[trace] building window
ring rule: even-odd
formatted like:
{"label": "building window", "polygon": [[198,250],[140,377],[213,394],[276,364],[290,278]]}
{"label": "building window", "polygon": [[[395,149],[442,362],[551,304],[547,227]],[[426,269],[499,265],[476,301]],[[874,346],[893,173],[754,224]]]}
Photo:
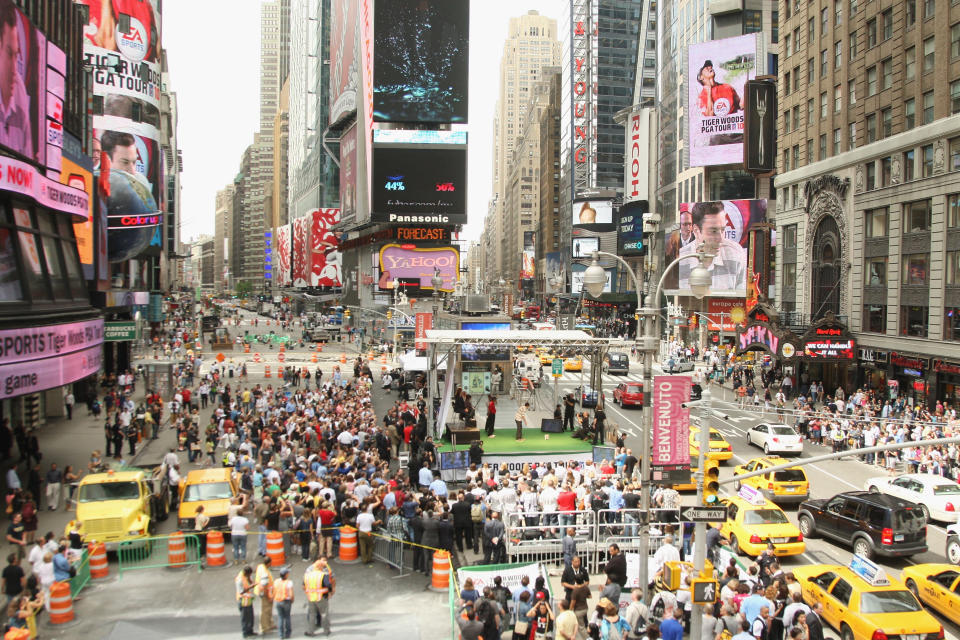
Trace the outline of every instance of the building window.
{"label": "building window", "polygon": [[931,200],[921,200],[907,203],[903,207],[903,223],[904,233],[917,233],[929,231],[930,227],[931,207]]}
{"label": "building window", "polygon": [[835,4],[835,18],[834,23],[836,27],[842,24],[842,3],[838,1]]}
{"label": "building window", "polygon": [[960,113],[960,80],[956,80],[950,83],[951,110],[951,114]]}
{"label": "building window", "polygon": [[935,64],[935,37],[929,37],[923,41],[923,69],[924,73],[933,71]]}
{"label": "building window", "polygon": [[946,254],[945,277],[945,284],[949,286],[956,286],[960,285],[960,251],[948,251]]}
{"label": "building window", "polygon": [[887,277],[887,257],[871,258],[866,260],[865,269],[865,286],[886,286]]}
{"label": "building window", "polygon": [[790,133],[790,129],[791,123],[789,115],[790,115],[789,110],[785,111],[783,116],[784,124],[784,133]]}
{"label": "building window", "polygon": [[814,102],[812,98],[807,100],[807,124],[811,126],[814,122]]}
{"label": "building window", "polygon": [[785,37],[784,43],[785,57],[789,57],[793,54],[792,45],[792,37],[789,33]]}
{"label": "building window", "polygon": [[905,22],[907,27],[912,26],[916,21],[916,0],[906,0]]}
{"label": "building window", "polygon": [[888,58],[880,62],[882,85],[882,89],[888,89],[892,87],[892,76],[893,72],[892,65],[892,59]]}
{"label": "building window", "polygon": [[783,287],[796,287],[796,270],[797,266],[796,263],[785,263],[783,266]]}
{"label": "building window", "polygon": [[881,110],[881,134],[884,138],[892,136],[892,109],[888,107]]}
{"label": "building window", "polygon": [[854,150],[857,146],[857,136],[856,121],[848,123],[848,150]]}
{"label": "building window", "polygon": [[910,47],[905,50],[904,67],[906,80],[912,80],[915,76],[915,64],[916,52],[915,47]]}
{"label": "building window", "polygon": [[867,22],[867,44],[868,48],[874,47],[877,43],[877,24],[876,19],[872,19]]}
{"label": "building window", "polygon": [[792,151],[793,156],[792,161],[794,168],[800,167],[800,148],[798,144],[793,146]]}
{"label": "building window", "polygon": [[921,286],[928,284],[928,254],[908,254],[902,256],[903,270],[902,281],[904,285]]}
{"label": "building window", "polygon": [[956,171],[960,170],[960,138],[952,138],[949,142],[950,163],[949,168],[950,171]]}
{"label": "building window", "polygon": [[793,91],[798,91],[800,83],[801,77],[800,70],[799,66],[794,68],[793,81]]}
{"label": "building window", "polygon": [[743,13],[743,33],[745,34],[761,32],[762,28],[762,12],[758,10],[745,10]]}
{"label": "building window", "polygon": [[877,70],[876,66],[871,66],[867,71],[867,96],[874,96],[877,92]]}
{"label": "building window", "polygon": [[866,174],[866,190],[874,190],[876,187],[876,167],[875,162],[869,162],[865,164]]}
{"label": "building window", "polygon": [[808,21],[808,44],[815,42],[815,20],[812,16]]}
{"label": "building window", "polygon": [[905,124],[905,130],[909,130],[915,127],[915,99],[911,98],[904,102]]}
{"label": "building window", "polygon": [[960,57],[960,23],[958,23],[951,26],[951,58],[954,59]]}
{"label": "building window", "polygon": [[793,118],[793,130],[799,130],[800,126],[800,106],[794,106],[792,110]]}
{"label": "building window", "polygon": [[850,31],[849,44],[850,60],[856,59],[857,55],[858,48],[857,39],[857,30]]}
{"label": "building window", "polygon": [[819,137],[819,160],[825,160],[827,151],[827,138],[826,134],[821,134]]}
{"label": "building window", "polygon": [[820,76],[824,78],[827,74],[828,67],[828,63],[827,50],[825,49],[821,51],[820,64]]}
{"label": "building window", "polygon": [[849,10],[849,14],[851,17],[856,14],[857,10],[858,0],[850,0],[849,4],[850,8]]}
{"label": "building window", "polygon": [[842,43],[838,41],[835,43],[834,58],[834,63],[835,69],[840,69],[842,62]]}
{"label": "building window", "polygon": [[930,91],[923,94],[923,124],[929,124],[933,122],[934,118],[934,92]]}
{"label": "building window", "polygon": [[785,95],[789,95],[791,88],[791,72],[786,70],[785,75],[785,81],[784,85]]}
{"label": "building window", "polygon": [[869,305],[865,304],[863,307],[863,316],[862,331],[872,333],[885,333],[886,329],[886,305]]}
{"label": "building window", "polygon": [[841,85],[835,85],[834,106],[834,113],[840,113],[842,105],[842,100]]}
{"label": "building window", "polygon": [[921,148],[921,156],[922,168],[921,177],[929,177],[933,175],[933,145],[926,145]]}
{"label": "building window", "polygon": [[851,79],[847,82],[848,92],[848,101],[850,105],[854,105],[856,102],[856,91],[855,89],[856,85],[856,81]]}
{"label": "building window", "polygon": [[771,14],[771,41],[775,43],[779,40],[779,10],[772,10],[770,16]]}
{"label": "building window", "polygon": [[886,10],[881,13],[883,39],[886,40],[892,37],[893,25],[892,12],[891,8]]}
{"label": "building window", "polygon": [[891,157],[887,156],[880,160],[880,186],[883,187],[890,186],[891,182]]}
{"label": "building window", "polygon": [[839,155],[841,152],[842,137],[840,128],[836,128],[833,132],[833,145],[832,147],[833,151],[833,155]]}
{"label": "building window", "polygon": [[829,23],[829,17],[828,8],[824,7],[821,11],[821,36],[824,36],[827,32],[828,27]]}
{"label": "building window", "polygon": [[877,121],[876,114],[871,114],[866,117],[866,140],[867,144],[874,143],[877,139]]}
{"label": "building window", "polygon": [[[947,203],[948,207],[947,212],[947,228],[960,228],[960,194],[950,194],[947,198]],[[959,280],[956,284],[960,284]]]}
{"label": "building window", "polygon": [[797,225],[795,224],[783,227],[784,249],[797,249]]}
{"label": "building window", "polygon": [[960,308],[953,307],[944,309],[944,335],[943,339],[949,341],[955,341],[960,340]]}
{"label": "building window", "polygon": [[926,338],[928,329],[927,325],[928,313],[928,307],[922,306],[901,306],[900,329],[900,335],[903,336]]}
{"label": "building window", "polygon": [[903,153],[903,162],[904,182],[911,181],[914,179],[914,174],[915,170],[914,167],[915,155],[913,150],[909,150]]}
{"label": "building window", "polygon": [[790,171],[790,154],[789,149],[783,149],[783,162],[782,160],[783,167],[783,171],[786,172]]}
{"label": "building window", "polygon": [[814,161],[813,152],[813,140],[809,138],[806,142],[806,158],[808,165]]}
{"label": "building window", "polygon": [[924,0],[924,18],[927,19],[932,18],[935,14],[935,0]]}
{"label": "building window", "polygon": [[864,221],[864,230],[866,238],[875,238],[887,236],[888,222],[888,211],[887,207],[882,207],[878,208],[865,210]]}
{"label": "building window", "polygon": [[828,93],[824,92],[820,94],[820,114],[821,118],[827,118],[827,94]]}

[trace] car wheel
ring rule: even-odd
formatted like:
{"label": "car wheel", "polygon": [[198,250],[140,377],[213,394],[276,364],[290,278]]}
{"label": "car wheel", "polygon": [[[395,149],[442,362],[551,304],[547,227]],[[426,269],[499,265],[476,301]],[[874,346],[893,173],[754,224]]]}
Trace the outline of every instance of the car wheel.
{"label": "car wheel", "polygon": [[853,550],[854,554],[859,555],[867,559],[871,559],[873,554],[873,549],[869,542],[864,537],[857,537],[853,543]]}
{"label": "car wheel", "polygon": [[927,523],[929,523],[931,518],[930,517],[930,513],[928,507],[925,505],[921,504],[920,506],[921,512],[922,512]]}
{"label": "car wheel", "polygon": [[875,485],[871,485],[868,489],[869,492],[873,494],[879,494],[879,488]]}
{"label": "car wheel", "polygon": [[842,624],[841,629],[841,640],[854,640],[854,635],[850,627],[845,624]]}
{"label": "car wheel", "polygon": [[816,530],[813,519],[807,515],[801,515],[798,519],[798,526],[805,539],[815,536]]}
{"label": "car wheel", "polygon": [[907,579],[905,582],[906,587],[919,599],[919,590],[914,580],[912,579]]}
{"label": "car wheel", "polygon": [[149,536],[153,537],[156,536],[158,526],[156,520],[151,519],[148,525],[147,531]]}
{"label": "car wheel", "polygon": [[735,491],[739,492],[741,488],[741,483],[739,480],[735,480],[733,484],[734,488]]}
{"label": "car wheel", "polygon": [[946,549],[946,557],[951,564],[960,564],[960,539],[954,536],[949,538]]}
{"label": "car wheel", "polygon": [[770,451],[769,446],[766,442],[763,447],[764,453],[767,455],[769,455]]}
{"label": "car wheel", "polygon": [[737,536],[732,534],[730,537],[730,543],[733,550],[737,555],[742,555],[743,553],[738,543]]}

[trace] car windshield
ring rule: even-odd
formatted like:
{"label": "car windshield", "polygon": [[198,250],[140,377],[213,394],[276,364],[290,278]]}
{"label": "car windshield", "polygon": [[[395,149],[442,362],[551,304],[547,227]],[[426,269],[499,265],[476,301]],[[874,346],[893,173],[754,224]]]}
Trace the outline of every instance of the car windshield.
{"label": "car windshield", "polygon": [[862,593],[860,611],[864,614],[891,613],[912,612],[920,611],[921,607],[916,598],[908,590],[897,590],[893,591],[886,591],[866,592]]}
{"label": "car windshield", "polygon": [[775,435],[797,435],[794,429],[788,426],[771,426],[771,432]]}
{"label": "car windshield", "polygon": [[609,356],[611,364],[612,363],[620,364],[626,362],[627,358],[624,354],[613,354]]}
{"label": "car windshield", "polygon": [[710,436],[710,441],[715,442],[724,441],[724,436],[718,432],[715,432],[711,431]]}
{"label": "car windshield", "polygon": [[786,469],[780,471],[774,472],[774,480],[780,482],[800,482],[807,481],[804,472],[800,469]]}
{"label": "car windshield", "polygon": [[117,500],[127,500],[138,499],[140,495],[140,491],[138,483],[134,482],[111,482],[107,483],[82,485],[79,490],[79,502],[84,503]]}
{"label": "car windshield", "polygon": [[183,500],[184,502],[203,501],[210,500],[229,499],[233,497],[232,489],[229,483],[225,482],[218,482],[216,483],[205,483],[188,485],[185,490]]}
{"label": "car windshield", "polygon": [[640,385],[627,385],[625,389],[627,393],[640,393],[642,390],[642,386]]}
{"label": "car windshield", "polygon": [[893,511],[894,524],[894,528],[911,532],[915,532],[921,530],[926,524],[926,520],[921,510],[914,508],[904,508]]}
{"label": "car windshield", "polygon": [[933,490],[934,495],[955,495],[960,494],[960,485],[956,484],[946,484],[942,485],[934,485]]}
{"label": "car windshield", "polygon": [[757,509],[746,511],[744,515],[744,525],[777,524],[789,523],[784,513],[778,509]]}

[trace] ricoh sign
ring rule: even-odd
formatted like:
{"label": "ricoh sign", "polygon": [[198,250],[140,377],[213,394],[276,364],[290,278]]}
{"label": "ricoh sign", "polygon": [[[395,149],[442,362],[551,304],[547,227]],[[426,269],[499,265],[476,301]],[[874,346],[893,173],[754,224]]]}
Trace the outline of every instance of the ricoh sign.
{"label": "ricoh sign", "polygon": [[638,201],[649,201],[648,154],[650,137],[651,121],[653,110],[648,108],[639,109],[635,107],[625,124],[626,129],[624,156],[624,188],[623,204]]}

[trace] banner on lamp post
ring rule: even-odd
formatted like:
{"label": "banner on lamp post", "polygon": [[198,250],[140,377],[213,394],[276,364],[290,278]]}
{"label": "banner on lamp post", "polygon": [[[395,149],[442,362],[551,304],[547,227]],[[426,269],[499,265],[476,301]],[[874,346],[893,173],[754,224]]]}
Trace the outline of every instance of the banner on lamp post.
{"label": "banner on lamp post", "polygon": [[422,341],[426,338],[426,331],[432,328],[432,319],[433,317],[431,313],[416,313],[415,324],[415,339],[416,337],[415,348],[418,350],[425,350],[427,347],[427,343]]}
{"label": "banner on lamp post", "polygon": [[682,406],[689,401],[692,382],[689,376],[654,376],[653,395],[652,459],[653,481],[658,482],[672,482],[676,480],[685,480],[689,479],[690,461],[689,438],[689,411]]}

